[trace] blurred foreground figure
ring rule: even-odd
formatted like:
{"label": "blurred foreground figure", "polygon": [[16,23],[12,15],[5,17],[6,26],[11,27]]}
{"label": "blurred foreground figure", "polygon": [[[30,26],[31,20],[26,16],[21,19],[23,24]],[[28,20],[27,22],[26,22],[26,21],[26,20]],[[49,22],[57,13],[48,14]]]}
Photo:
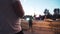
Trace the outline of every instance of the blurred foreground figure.
{"label": "blurred foreground figure", "polygon": [[22,34],[23,34],[21,26],[20,22],[21,24],[20,18],[22,18],[24,14],[24,13],[23,9],[19,0],[0,0],[0,34],[15,34],[19,32],[19,34],[21,34],[22,31]]}

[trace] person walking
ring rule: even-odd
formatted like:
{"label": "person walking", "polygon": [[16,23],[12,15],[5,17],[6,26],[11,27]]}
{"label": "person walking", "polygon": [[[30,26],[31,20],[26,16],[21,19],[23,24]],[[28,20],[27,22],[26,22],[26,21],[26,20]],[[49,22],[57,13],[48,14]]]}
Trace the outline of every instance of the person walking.
{"label": "person walking", "polygon": [[33,20],[32,22],[33,17],[31,15],[29,18],[29,30],[32,31],[33,27],[32,29],[33,22],[32,24]]}
{"label": "person walking", "polygon": [[33,28],[32,27],[32,18],[30,18],[29,21],[29,29]]}

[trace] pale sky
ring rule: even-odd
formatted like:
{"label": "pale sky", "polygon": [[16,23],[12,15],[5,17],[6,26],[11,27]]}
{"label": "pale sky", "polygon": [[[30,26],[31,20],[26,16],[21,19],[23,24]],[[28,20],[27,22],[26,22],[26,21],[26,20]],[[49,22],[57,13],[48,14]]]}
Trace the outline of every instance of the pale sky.
{"label": "pale sky", "polygon": [[40,15],[38,14],[43,15],[45,14],[43,13],[45,8],[46,10],[46,8],[51,12],[49,13],[53,14],[53,9],[56,8],[60,8],[60,0],[21,0],[21,3],[23,7],[25,14],[26,15],[34,15],[35,12],[36,15]]}

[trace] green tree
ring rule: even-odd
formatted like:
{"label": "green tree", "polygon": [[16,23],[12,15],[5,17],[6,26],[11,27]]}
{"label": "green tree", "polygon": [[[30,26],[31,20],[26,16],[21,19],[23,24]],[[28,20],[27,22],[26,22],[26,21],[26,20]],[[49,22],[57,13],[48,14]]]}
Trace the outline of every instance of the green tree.
{"label": "green tree", "polygon": [[45,9],[44,11],[45,17],[50,18],[52,18],[52,16],[48,9]]}

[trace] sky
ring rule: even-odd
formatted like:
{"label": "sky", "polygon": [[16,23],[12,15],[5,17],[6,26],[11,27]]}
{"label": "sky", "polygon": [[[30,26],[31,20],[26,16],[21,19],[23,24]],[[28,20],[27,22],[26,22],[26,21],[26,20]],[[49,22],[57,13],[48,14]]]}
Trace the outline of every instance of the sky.
{"label": "sky", "polygon": [[51,14],[55,13],[53,11],[54,8],[60,8],[60,0],[20,0],[25,13],[25,15],[32,15],[33,17],[34,14],[39,15],[44,15],[44,9],[48,9]]}

